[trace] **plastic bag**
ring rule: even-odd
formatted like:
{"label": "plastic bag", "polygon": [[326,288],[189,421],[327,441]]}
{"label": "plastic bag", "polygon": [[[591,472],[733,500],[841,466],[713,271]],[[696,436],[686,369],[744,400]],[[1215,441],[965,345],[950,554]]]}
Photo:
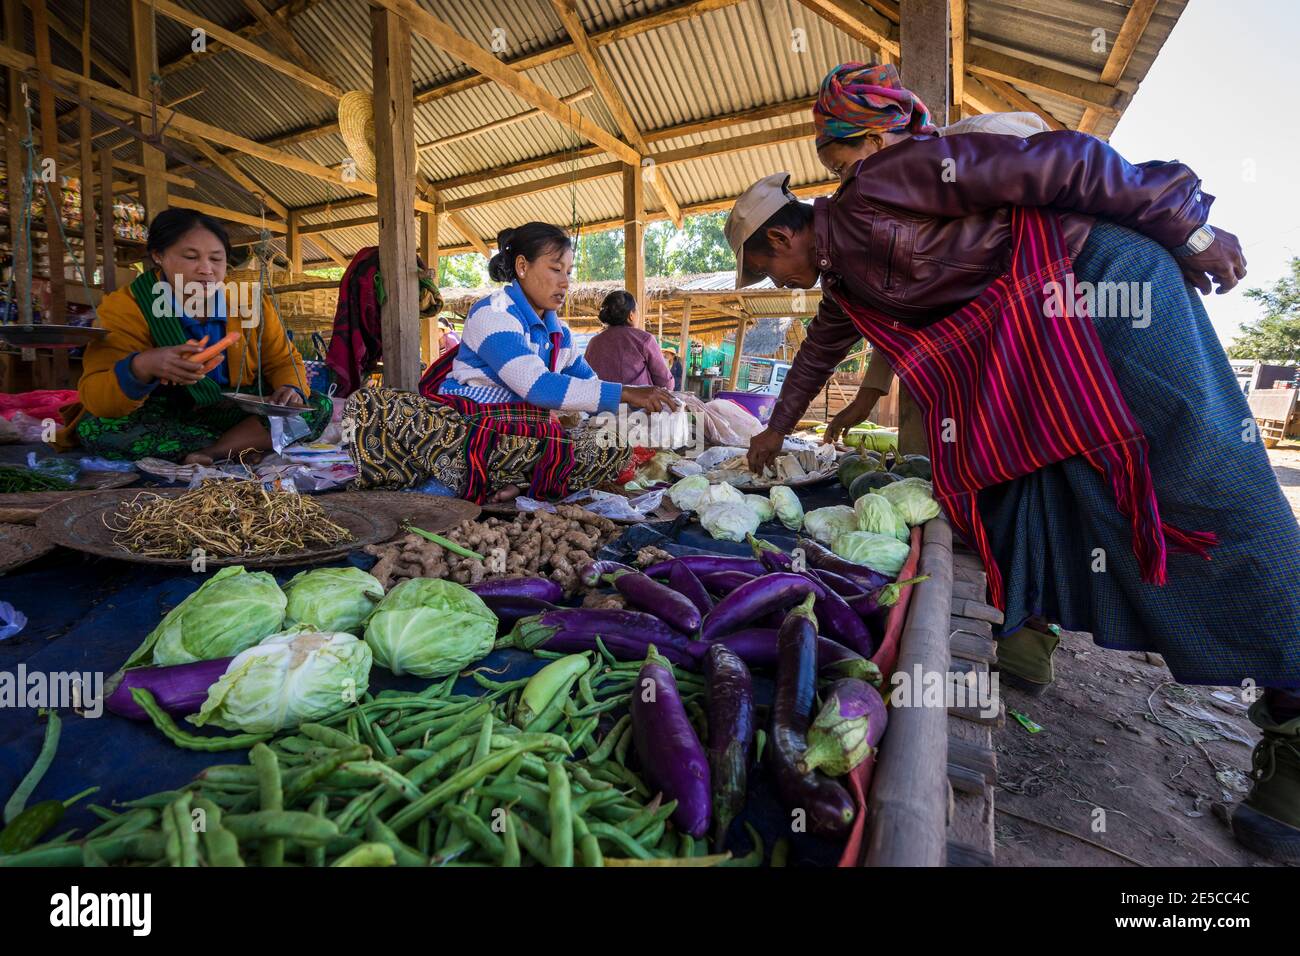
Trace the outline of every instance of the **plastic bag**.
{"label": "plastic bag", "polygon": [[763,430],[763,425],[758,419],[736,403],[723,399],[716,399],[703,405],[704,427],[704,435],[706,442],[712,445],[719,445],[739,446],[747,448],[751,439]]}
{"label": "plastic bag", "polygon": [[287,448],[310,434],[311,428],[303,416],[299,414],[286,416],[269,416],[269,422],[273,448],[277,453],[281,453]]}
{"label": "plastic bag", "polygon": [[715,469],[725,462],[747,454],[747,449],[743,447],[727,446],[718,446],[709,449],[698,456],[694,460],[703,470],[710,471]]}
{"label": "plastic bag", "polygon": [[5,640],[21,632],[27,624],[27,617],[8,602],[0,601],[0,640]]}

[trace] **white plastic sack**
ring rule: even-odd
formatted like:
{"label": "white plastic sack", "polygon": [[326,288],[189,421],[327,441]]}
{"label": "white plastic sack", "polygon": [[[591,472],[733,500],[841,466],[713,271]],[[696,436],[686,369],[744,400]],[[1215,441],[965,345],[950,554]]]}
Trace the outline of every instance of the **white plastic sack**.
{"label": "white plastic sack", "polygon": [[703,408],[704,426],[704,435],[706,442],[712,445],[723,445],[748,447],[750,440],[762,430],[764,426],[758,419],[736,403],[725,399],[716,399],[705,404]]}

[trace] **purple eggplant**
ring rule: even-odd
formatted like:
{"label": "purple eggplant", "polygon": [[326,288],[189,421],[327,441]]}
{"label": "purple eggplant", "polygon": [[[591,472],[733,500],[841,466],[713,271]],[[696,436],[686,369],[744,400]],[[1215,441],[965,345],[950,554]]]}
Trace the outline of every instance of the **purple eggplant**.
{"label": "purple eggplant", "polygon": [[769,571],[792,571],[793,559],[781,549],[775,545],[749,534],[746,538],[752,549],[755,557],[760,560]]}
{"label": "purple eggplant", "polygon": [[859,585],[840,574],[822,569],[813,568],[810,573],[824,585],[846,599],[862,595],[864,591]]}
{"label": "purple eggplant", "polygon": [[841,558],[814,540],[806,538],[798,538],[798,547],[803,550],[808,564],[812,568],[834,572],[857,584],[865,591],[872,591],[889,583],[890,578],[863,565],[859,565]]}
{"label": "purple eggplant", "polygon": [[513,645],[525,651],[541,645],[551,633],[562,630],[578,634],[588,634],[602,638],[627,637],[640,643],[642,647],[652,642],[664,647],[674,647],[685,650],[693,643],[689,638],[673,630],[659,618],[643,612],[635,611],[588,608],[560,608],[532,617],[521,619],[512,631]]}
{"label": "purple eggplant", "polygon": [[852,798],[846,789],[835,781],[814,771],[803,773],[798,766],[807,747],[806,735],[811,723],[817,677],[816,654],[817,623],[812,608],[814,598],[810,594],[802,604],[790,611],[779,633],[777,675],[772,710],[772,761],[778,794],[789,809],[801,809],[806,813],[809,830],[818,835],[841,839],[848,835],[857,811]]}
{"label": "purple eggplant", "polygon": [[498,635],[508,633],[518,621],[526,617],[539,615],[545,612],[559,609],[554,604],[537,598],[509,595],[486,594],[479,596],[498,619]]}
{"label": "purple eggplant", "polygon": [[481,597],[494,596],[526,597],[545,601],[553,604],[563,599],[563,590],[560,585],[548,579],[539,577],[522,577],[494,579],[469,586],[469,590]]}
{"label": "purple eggplant", "polygon": [[654,578],[663,578],[667,576],[674,562],[682,562],[696,574],[701,575],[721,571],[738,571],[755,575],[764,574],[766,570],[762,563],[756,559],[721,555],[687,555],[660,562],[645,569],[647,575]]}
{"label": "purple eggplant", "polygon": [[[625,635],[613,635],[560,629],[550,633],[538,642],[530,644],[527,649],[539,649],[568,654],[598,651],[601,644],[619,661],[636,661],[644,659],[653,642]],[[659,654],[676,666],[695,672],[700,671],[702,658],[710,646],[701,642],[690,642],[685,646],[656,645]]]}
{"label": "purple eggplant", "polygon": [[722,644],[712,644],[703,659],[707,696],[708,758],[710,766],[715,849],[720,853],[732,821],[744,806],[747,790],[747,776],[755,728],[753,682],[749,669],[738,655]]}
{"label": "purple eggplant", "polygon": [[713,608],[713,601],[704,585],[696,574],[686,565],[675,563],[668,574],[668,585],[692,602],[701,615],[706,615]]}
{"label": "purple eggplant", "polygon": [[862,619],[846,601],[830,587],[822,583],[808,571],[803,573],[815,586],[816,601],[814,611],[822,631],[833,640],[865,657],[870,656],[873,644],[869,630]]}
{"label": "purple eggplant", "polygon": [[805,773],[817,769],[833,776],[847,775],[867,758],[884,733],[887,721],[885,702],[877,690],[862,680],[842,679],[834,682],[823,693],[823,706],[807,732],[808,747],[799,763],[799,769]]}
{"label": "purple eggplant", "polygon": [[589,588],[594,588],[599,584],[602,576],[623,572],[636,572],[634,568],[620,562],[603,560],[590,563],[583,568],[580,574],[581,583]]}
{"label": "purple eggplant", "polygon": [[[208,690],[224,673],[233,658],[229,657],[171,666],[139,667],[120,672],[120,678],[111,678],[104,703],[108,710],[121,716],[136,720],[149,720],[148,715],[135,702],[131,694],[131,688],[148,689],[166,713],[178,716],[188,716],[198,712],[207,698]],[[112,687],[114,680],[120,681]]]}
{"label": "purple eggplant", "polygon": [[633,739],[646,780],[669,800],[678,801],[672,818],[678,829],[694,837],[700,837],[707,833],[711,817],[711,792],[709,763],[704,750],[691,724],[668,662],[651,646],[638,676],[637,691],[630,696]]}
{"label": "purple eggplant", "polygon": [[616,590],[628,600],[633,606],[657,616],[675,630],[684,634],[692,634],[698,631],[702,622],[702,614],[688,597],[634,569],[616,570],[609,575]]}
{"label": "purple eggplant", "polygon": [[739,586],[720,601],[705,619],[701,632],[701,639],[710,642],[740,628],[773,611],[788,608],[812,594],[816,586],[800,574],[778,572],[767,574]]}
{"label": "purple eggplant", "polygon": [[897,602],[904,587],[929,579],[927,574],[882,586],[847,600],[850,606],[861,618],[868,618],[880,612],[885,612]]}
{"label": "purple eggplant", "polygon": [[700,575],[701,582],[708,592],[725,596],[742,585],[756,579],[755,575],[739,571],[719,571]]}
{"label": "purple eggplant", "polygon": [[[878,667],[868,659],[826,637],[819,635],[816,642],[818,674],[823,678],[854,677],[879,686],[882,679]],[[717,643],[727,646],[751,667],[774,668],[777,663],[778,630],[766,628],[747,628],[722,637]]]}

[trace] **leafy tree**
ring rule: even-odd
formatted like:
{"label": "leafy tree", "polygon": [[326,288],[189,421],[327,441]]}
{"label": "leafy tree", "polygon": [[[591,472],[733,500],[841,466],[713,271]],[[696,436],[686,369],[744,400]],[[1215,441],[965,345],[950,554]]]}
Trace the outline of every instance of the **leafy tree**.
{"label": "leafy tree", "polygon": [[623,232],[620,228],[593,233],[584,232],[579,236],[574,272],[576,281],[597,281],[621,279],[624,274]]}
{"label": "leafy tree", "polygon": [[670,268],[667,274],[678,275],[722,271],[735,268],[735,257],[722,232],[727,214],[719,212],[688,217],[684,221],[683,229],[676,231],[673,241],[673,250],[669,257]]}
{"label": "leafy tree", "polygon": [[1227,351],[1232,358],[1259,360],[1287,364],[1300,362],[1300,257],[1295,257],[1290,262],[1291,272],[1276,282],[1271,289],[1252,288],[1246,291],[1245,295],[1261,304],[1265,313],[1261,319],[1244,327]]}
{"label": "leafy tree", "polygon": [[439,288],[476,288],[487,284],[486,264],[479,255],[472,253],[441,257],[439,262],[438,283]]}

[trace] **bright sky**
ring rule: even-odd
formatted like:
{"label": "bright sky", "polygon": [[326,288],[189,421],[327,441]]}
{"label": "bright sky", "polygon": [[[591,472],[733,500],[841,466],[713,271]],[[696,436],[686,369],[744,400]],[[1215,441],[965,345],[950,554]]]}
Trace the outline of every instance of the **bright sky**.
{"label": "bright sky", "polygon": [[1296,52],[1300,45],[1300,3],[1295,0],[1191,0],[1109,141],[1130,161],[1179,160],[1197,172],[1208,192],[1216,197],[1209,220],[1239,236],[1249,266],[1246,280],[1229,294],[1204,299],[1212,322],[1226,346],[1241,325],[1261,317],[1259,305],[1241,294],[1247,287],[1268,287],[1286,272],[1289,259],[1300,254],[1300,138],[1294,101]]}

